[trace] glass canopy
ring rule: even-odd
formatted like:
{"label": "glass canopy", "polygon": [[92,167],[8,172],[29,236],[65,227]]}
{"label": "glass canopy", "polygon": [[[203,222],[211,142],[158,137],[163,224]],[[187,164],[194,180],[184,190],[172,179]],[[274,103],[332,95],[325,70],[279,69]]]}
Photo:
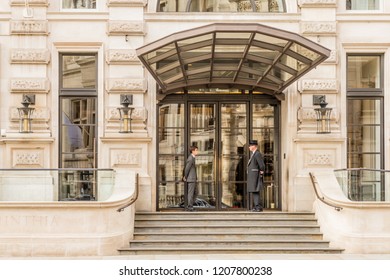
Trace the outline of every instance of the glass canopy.
{"label": "glass canopy", "polygon": [[236,88],[273,95],[280,99],[284,99],[283,90],[292,83],[326,59],[330,55],[330,50],[294,33],[258,24],[234,24],[216,23],[209,25],[175,33],[137,49],[137,54],[141,61],[153,76],[160,87],[160,93],[165,94],[176,92],[185,92],[192,89],[209,88]]}

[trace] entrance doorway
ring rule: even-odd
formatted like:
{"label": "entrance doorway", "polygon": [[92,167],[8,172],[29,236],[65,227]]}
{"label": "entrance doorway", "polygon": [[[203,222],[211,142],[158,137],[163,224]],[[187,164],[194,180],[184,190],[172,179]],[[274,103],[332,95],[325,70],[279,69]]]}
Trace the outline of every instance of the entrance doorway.
{"label": "entrance doorway", "polygon": [[199,153],[196,159],[198,180],[198,196],[195,207],[199,210],[246,210],[249,204],[246,190],[246,168],[249,157],[248,139],[258,139],[260,152],[263,153],[266,166],[264,181],[264,190],[262,194],[263,206],[267,209],[280,209],[279,158],[279,102],[273,98],[256,98],[252,95],[234,96],[219,96],[200,100],[195,96],[188,95],[175,103],[169,98],[159,104],[158,163],[158,210],[183,209],[185,199],[185,184],[180,180],[185,161],[189,153],[188,147],[194,145],[198,147]]}

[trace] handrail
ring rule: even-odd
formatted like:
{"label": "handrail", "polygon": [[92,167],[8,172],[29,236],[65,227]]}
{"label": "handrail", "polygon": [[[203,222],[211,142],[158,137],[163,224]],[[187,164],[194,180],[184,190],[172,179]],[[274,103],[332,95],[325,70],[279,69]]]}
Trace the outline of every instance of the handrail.
{"label": "handrail", "polygon": [[139,189],[139,174],[137,173],[136,172],[135,189],[135,197],[132,198],[129,203],[117,209],[117,212],[121,212],[125,210],[124,209],[130,206],[138,199]]}
{"label": "handrail", "polygon": [[338,206],[330,203],[326,201],[324,197],[320,197],[317,187],[318,183],[313,173],[311,172],[309,172],[309,173],[312,183],[316,196],[320,201],[329,206],[334,208],[337,211],[339,211],[343,209],[341,206]]}
{"label": "handrail", "polygon": [[390,172],[390,170],[380,169],[364,168],[344,168],[340,169],[335,169],[334,172],[345,171],[373,171],[386,172]]}
{"label": "handrail", "polygon": [[0,171],[18,171],[16,172],[25,171],[114,171],[114,169],[106,168],[12,168],[8,168],[4,169],[0,169]]}

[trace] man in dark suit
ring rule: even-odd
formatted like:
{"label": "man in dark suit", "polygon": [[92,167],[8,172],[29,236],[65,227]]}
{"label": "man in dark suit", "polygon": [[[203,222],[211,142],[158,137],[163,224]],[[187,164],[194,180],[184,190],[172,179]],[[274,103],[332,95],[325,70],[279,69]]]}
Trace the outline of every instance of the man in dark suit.
{"label": "man in dark suit", "polygon": [[263,207],[260,203],[260,192],[263,187],[263,178],[265,167],[263,156],[258,150],[258,144],[257,140],[250,140],[249,143],[250,157],[247,166],[247,188],[248,194],[252,196],[249,207],[251,207],[253,199],[253,205],[252,212],[259,212],[263,211]]}
{"label": "man in dark suit", "polygon": [[188,188],[187,197],[187,206],[185,210],[188,211],[194,211],[193,205],[197,195],[197,190],[196,185],[197,177],[195,159],[198,153],[198,147],[194,146],[190,146],[190,154],[187,159],[186,162],[183,174],[183,179],[187,184],[187,190]]}

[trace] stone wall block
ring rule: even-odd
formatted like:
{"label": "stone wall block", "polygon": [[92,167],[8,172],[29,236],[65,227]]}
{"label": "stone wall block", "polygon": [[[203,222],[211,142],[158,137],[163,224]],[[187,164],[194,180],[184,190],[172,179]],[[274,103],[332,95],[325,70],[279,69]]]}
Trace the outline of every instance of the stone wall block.
{"label": "stone wall block", "polygon": [[110,7],[128,7],[126,6],[135,7],[139,6],[143,7],[147,5],[148,1],[146,0],[108,0],[108,1],[107,5]]}
{"label": "stone wall block", "polygon": [[299,6],[302,7],[314,7],[318,8],[323,7],[336,7],[337,5],[337,1],[335,0],[299,0]]}
{"label": "stone wall block", "polygon": [[[48,0],[28,0],[29,7],[30,6],[48,6]],[[11,6],[25,6],[26,2],[25,0],[11,0],[10,3]]]}

